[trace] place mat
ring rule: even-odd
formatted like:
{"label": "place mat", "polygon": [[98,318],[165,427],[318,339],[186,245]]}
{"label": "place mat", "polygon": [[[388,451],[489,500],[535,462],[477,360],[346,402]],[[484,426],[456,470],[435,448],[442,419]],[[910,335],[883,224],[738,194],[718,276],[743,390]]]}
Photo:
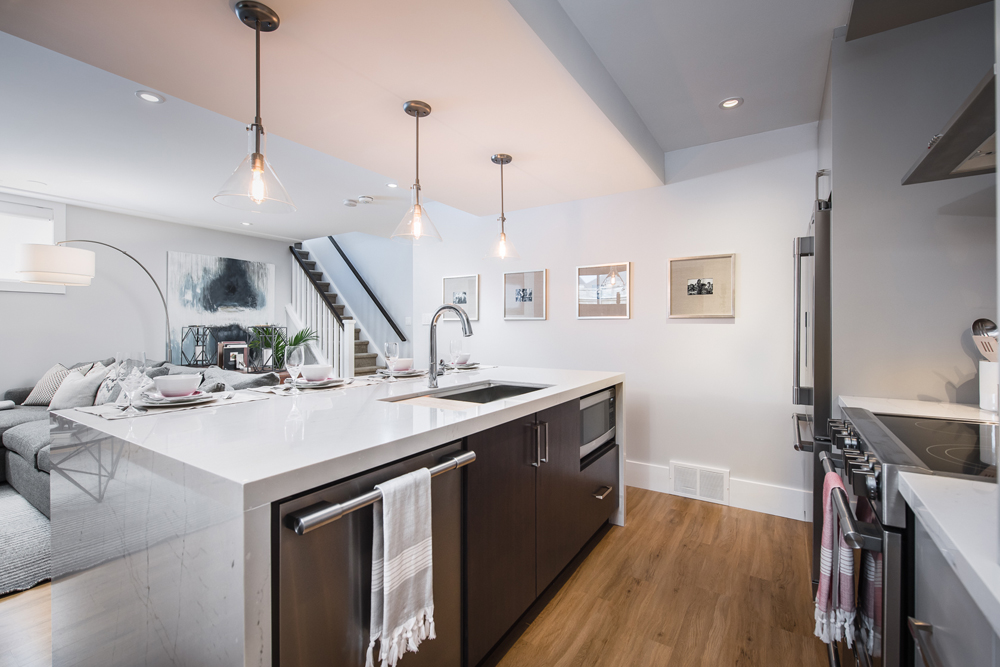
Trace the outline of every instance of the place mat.
{"label": "place mat", "polygon": [[[125,419],[133,417],[137,418],[175,412],[231,405],[262,400],[266,400],[266,396],[258,396],[241,391],[235,392],[219,392],[220,398],[210,402],[191,405],[182,405],[142,408],[146,411],[136,415],[127,415],[117,406],[110,404],[86,407],[78,407],[74,410],[98,416],[104,419],[111,420]],[[222,398],[229,393],[233,394],[228,398]]]}
{"label": "place mat", "polygon": [[348,383],[329,387],[315,388],[311,388],[299,387],[300,394],[291,394],[289,384],[275,386],[251,388],[249,391],[284,397],[323,392],[354,388],[379,384],[379,381],[370,379],[367,375],[363,377],[355,378]]}

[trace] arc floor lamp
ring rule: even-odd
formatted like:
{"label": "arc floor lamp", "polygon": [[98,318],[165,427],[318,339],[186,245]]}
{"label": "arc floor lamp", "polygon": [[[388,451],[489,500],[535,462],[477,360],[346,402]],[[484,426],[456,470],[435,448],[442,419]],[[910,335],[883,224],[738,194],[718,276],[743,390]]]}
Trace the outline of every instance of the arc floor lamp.
{"label": "arc floor lamp", "polygon": [[96,272],[96,256],[93,251],[64,246],[69,243],[88,243],[107,247],[124,255],[137,264],[146,274],[154,284],[163,305],[166,321],[166,361],[172,364],[172,353],[170,341],[170,326],[166,300],[160,286],[147,268],[132,255],[121,249],[104,242],[82,239],[60,241],[54,245],[36,244],[22,244],[20,248],[17,274],[22,282],[41,284],[73,286],[89,286]]}

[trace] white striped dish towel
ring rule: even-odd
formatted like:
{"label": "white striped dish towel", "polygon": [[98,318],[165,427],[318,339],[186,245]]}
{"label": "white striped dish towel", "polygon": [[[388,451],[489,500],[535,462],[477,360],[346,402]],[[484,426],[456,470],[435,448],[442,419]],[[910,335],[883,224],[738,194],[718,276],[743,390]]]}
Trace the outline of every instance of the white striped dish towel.
{"label": "white striped dish towel", "polygon": [[367,653],[366,667],[374,667],[375,642],[380,640],[379,656],[382,667],[394,667],[407,651],[416,652],[422,641],[435,638],[433,587],[431,477],[428,469],[424,468],[375,486],[382,492],[382,500],[374,504],[372,587],[370,631],[371,637]]}

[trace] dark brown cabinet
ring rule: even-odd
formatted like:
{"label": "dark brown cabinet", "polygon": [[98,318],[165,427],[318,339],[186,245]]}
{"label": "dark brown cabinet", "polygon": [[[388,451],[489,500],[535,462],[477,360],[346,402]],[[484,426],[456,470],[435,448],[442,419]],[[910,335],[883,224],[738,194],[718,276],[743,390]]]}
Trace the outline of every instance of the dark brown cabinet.
{"label": "dark brown cabinet", "polygon": [[[476,464],[467,468],[466,499],[466,598],[465,602],[467,667],[476,667],[610,516],[617,505],[617,488],[618,462],[616,445],[595,453],[583,468],[580,458],[580,417],[578,399],[468,437],[467,449],[477,452]],[[604,487],[610,490],[600,499]]]}

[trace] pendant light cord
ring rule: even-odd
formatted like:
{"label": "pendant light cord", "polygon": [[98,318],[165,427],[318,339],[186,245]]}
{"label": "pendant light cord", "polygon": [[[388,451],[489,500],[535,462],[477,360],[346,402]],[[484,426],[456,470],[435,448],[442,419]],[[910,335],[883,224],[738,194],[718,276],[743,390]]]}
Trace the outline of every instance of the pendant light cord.
{"label": "pendant light cord", "polygon": [[419,202],[419,188],[420,190],[419,181],[419,120],[420,116],[418,113],[415,117],[416,123],[416,154],[415,183],[417,191],[417,197]]}
{"label": "pendant light cord", "polygon": [[254,123],[255,127],[255,153],[260,153],[260,137],[262,129],[262,123],[260,115],[260,92],[261,88],[260,79],[260,19],[258,18],[255,23],[256,43],[256,114]]}
{"label": "pendant light cord", "polygon": [[501,159],[500,164],[501,195],[501,234],[504,234],[505,213],[504,212],[504,190],[503,169],[504,163]]}

